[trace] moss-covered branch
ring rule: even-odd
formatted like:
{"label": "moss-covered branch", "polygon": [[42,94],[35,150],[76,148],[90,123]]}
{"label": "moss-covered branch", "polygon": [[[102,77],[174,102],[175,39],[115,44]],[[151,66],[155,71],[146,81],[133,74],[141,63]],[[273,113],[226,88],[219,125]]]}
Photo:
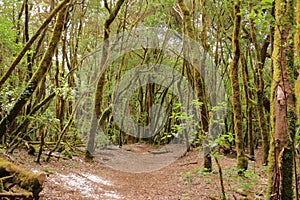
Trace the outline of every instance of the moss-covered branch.
{"label": "moss-covered branch", "polygon": [[16,184],[21,188],[26,190],[29,192],[31,192],[34,199],[38,199],[39,198],[39,194],[42,190],[43,188],[43,184],[46,178],[46,174],[42,173],[43,174],[38,174],[27,171],[17,166],[12,163],[1,158],[0,159],[0,177],[5,177],[10,176],[13,178],[9,178],[2,181],[3,184],[3,182],[7,182],[9,181],[11,183]]}

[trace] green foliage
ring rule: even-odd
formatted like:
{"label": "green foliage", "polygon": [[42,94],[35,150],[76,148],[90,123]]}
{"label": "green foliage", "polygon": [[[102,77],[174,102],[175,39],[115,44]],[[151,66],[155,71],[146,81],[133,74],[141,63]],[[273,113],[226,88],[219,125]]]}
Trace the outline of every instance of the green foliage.
{"label": "green foliage", "polygon": [[[17,52],[18,52],[21,47],[21,44],[18,44],[15,42],[17,37],[17,33],[16,32],[13,28],[14,26],[7,18],[0,16],[0,52],[1,50],[0,59],[0,66],[4,66],[8,65],[12,60],[13,59],[12,55],[13,55]],[[2,67],[0,69],[0,76],[1,74],[1,70],[5,69]]]}
{"label": "green foliage", "polygon": [[[173,133],[171,133],[173,136],[177,138],[181,136],[182,135],[184,130],[193,130],[190,132],[188,132],[189,142],[194,142],[198,144],[200,144],[203,138],[203,136],[199,135],[199,131],[197,131],[197,127],[199,126],[199,121],[196,121],[193,115],[188,115],[188,113],[181,111],[185,108],[179,103],[178,103],[174,105],[173,111],[170,117],[169,118],[174,120],[175,121],[173,127],[172,125],[172,129]],[[199,101],[198,105],[202,105],[204,103],[200,102]]]}
{"label": "green foliage", "polygon": [[169,13],[172,8],[172,7],[176,1],[174,0],[167,0],[162,2],[160,1],[152,1],[149,5],[150,9],[156,12],[146,18],[144,22],[144,26],[150,27],[161,26],[165,26],[168,22],[168,18],[170,17],[170,13]]}
{"label": "green foliage", "polygon": [[153,139],[156,144],[161,145],[167,144],[172,138],[176,138],[179,136],[175,133],[171,133],[163,132],[159,134],[156,134]]}
{"label": "green foliage", "polygon": [[1,88],[0,92],[0,96],[1,110],[5,112],[8,112],[9,110],[13,105],[13,104],[18,97],[18,95],[20,91],[18,90],[19,88],[6,87],[6,86],[2,88]]}
{"label": "green foliage", "polygon": [[191,172],[189,171],[182,173],[181,176],[183,179],[185,183],[185,184],[193,182],[192,181]]}
{"label": "green foliage", "polygon": [[189,194],[182,194],[181,197],[182,200],[190,200],[191,199],[191,195]]}
{"label": "green foliage", "polygon": [[216,140],[212,143],[216,145],[212,145],[215,146],[217,145],[225,148],[229,148],[230,142],[231,144],[234,140],[234,135],[230,132],[226,132],[228,133],[221,134],[220,137],[216,138],[218,139],[214,139]]}
{"label": "green foliage", "polygon": [[61,86],[59,88],[55,88],[55,93],[63,98],[63,100],[73,100],[76,92],[75,89],[69,86],[67,78],[62,78],[61,82]]}
{"label": "green foliage", "polygon": [[17,34],[15,30],[13,30],[14,25],[9,20],[5,18],[0,16],[0,47],[3,48],[7,48],[7,51],[13,52],[17,51],[21,47],[20,44],[16,44],[15,42],[16,40]]}
{"label": "green foliage", "polygon": [[249,191],[253,190],[255,185],[259,184],[259,174],[257,174],[250,170],[244,171],[243,172],[243,176],[238,175],[235,168],[231,167],[224,170],[226,176],[224,177],[226,181],[233,180],[234,180],[235,184],[231,185],[231,189],[234,190]]}
{"label": "green foliage", "polygon": [[189,171],[181,173],[180,175],[182,179],[186,185],[191,183],[193,182],[193,178],[197,176],[201,171],[200,167],[197,167]]}

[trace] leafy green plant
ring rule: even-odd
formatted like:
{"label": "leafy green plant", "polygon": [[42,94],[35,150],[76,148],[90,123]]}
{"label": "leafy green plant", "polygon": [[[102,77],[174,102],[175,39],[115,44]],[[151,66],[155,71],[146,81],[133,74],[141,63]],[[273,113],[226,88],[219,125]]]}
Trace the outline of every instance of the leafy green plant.
{"label": "leafy green plant", "polygon": [[192,183],[193,178],[193,174],[189,171],[185,172],[181,174],[181,178],[183,179],[185,185]]}
{"label": "leafy green plant", "polygon": [[233,180],[234,180],[235,184],[231,185],[231,190],[238,190],[247,192],[248,191],[253,189],[255,185],[259,183],[259,175],[250,170],[244,171],[243,172],[243,176],[241,176],[236,173],[236,169],[232,167],[225,169],[226,179],[229,179],[226,181]]}
{"label": "leafy green plant", "polygon": [[[197,129],[199,125],[199,121],[195,119],[193,115],[188,115],[188,113],[181,111],[185,108],[179,103],[177,104],[175,104],[173,111],[170,117],[168,118],[173,119],[174,119],[175,123],[172,128],[172,132],[173,131],[171,134],[176,138],[182,136],[184,130],[188,129],[189,130],[193,130],[188,132],[188,136],[189,142],[191,142],[199,144],[202,142],[203,137],[200,134],[199,136],[199,132]],[[198,105],[200,105],[203,103],[199,102]]]}
{"label": "leafy green plant", "polygon": [[200,167],[197,167],[193,169],[185,172],[181,173],[181,175],[180,175],[182,179],[183,180],[185,185],[189,184],[193,182],[193,178],[194,178],[200,174],[201,173],[203,172],[201,171]]}
{"label": "leafy green plant", "polygon": [[220,137],[218,137],[213,143],[215,147],[217,145],[225,148],[229,148],[230,142],[231,144],[234,140],[234,137],[232,133],[230,132],[226,132],[228,133],[221,134]]}

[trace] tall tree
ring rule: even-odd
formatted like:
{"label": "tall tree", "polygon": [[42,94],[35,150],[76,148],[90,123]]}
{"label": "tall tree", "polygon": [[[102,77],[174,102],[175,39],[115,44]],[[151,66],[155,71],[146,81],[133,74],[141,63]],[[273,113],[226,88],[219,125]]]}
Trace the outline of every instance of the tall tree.
{"label": "tall tree", "polygon": [[250,82],[248,69],[247,66],[245,57],[243,52],[241,48],[241,57],[242,75],[242,79],[244,92],[246,107],[246,111],[247,129],[247,133],[248,140],[249,154],[251,158],[254,158],[254,144],[252,126],[253,126],[252,119],[253,118],[252,109],[253,107],[251,101],[250,103],[250,99],[252,99],[251,90],[249,87],[249,82]]}
{"label": "tall tree", "polygon": [[242,128],[242,116],[241,101],[241,97],[239,85],[239,72],[240,48],[240,29],[241,21],[240,4],[240,0],[236,0],[234,7],[234,26],[232,40],[233,55],[233,59],[230,66],[230,76],[232,91],[232,101],[234,117],[234,129],[236,142],[237,160],[237,164],[238,172],[240,173],[247,169],[248,165],[248,161],[245,156],[244,147],[244,136]]}
{"label": "tall tree", "polygon": [[86,154],[86,159],[89,160],[93,158],[94,146],[96,133],[98,126],[98,121],[102,113],[101,111],[101,107],[103,94],[103,90],[105,82],[105,64],[107,60],[108,56],[109,44],[110,31],[110,27],[113,22],[115,19],[125,0],[118,0],[115,7],[112,11],[109,9],[107,9],[109,13],[109,17],[105,20],[104,26],[104,30],[102,52],[102,56],[100,61],[101,73],[98,81],[96,87],[94,102],[93,117],[90,129],[88,143]]}
{"label": "tall tree", "polygon": [[293,199],[293,139],[295,135],[296,129],[295,125],[296,121],[295,104],[294,94],[293,90],[294,86],[295,73],[293,57],[293,33],[292,29],[294,22],[294,1],[290,0],[275,0],[275,26],[273,50],[272,54],[273,68],[273,76],[271,90],[271,136],[269,162],[269,185],[267,195],[267,199],[274,199],[278,200]]}
{"label": "tall tree", "polygon": [[[208,45],[206,39],[206,28],[204,25],[202,33],[202,46],[204,47],[205,51],[203,56],[200,62],[194,62],[193,71],[193,75],[192,80],[190,80],[194,85],[194,86],[196,93],[197,101],[201,102],[202,104],[201,108],[200,109],[201,113],[200,118],[200,125],[201,125],[200,129],[202,133],[204,133],[208,131],[209,121],[209,115],[207,109],[207,103],[205,91],[205,86],[203,78],[204,74],[203,72],[201,75],[200,69],[204,69],[206,60],[206,54],[208,50]],[[192,17],[191,13],[189,9],[183,0],[178,0],[178,3],[180,8],[182,12],[183,22],[183,33],[184,33],[188,36],[193,39],[196,39],[195,29],[192,23]],[[206,148],[205,153],[204,164],[204,168],[208,171],[212,171],[212,166],[211,157],[209,152]],[[184,67],[189,67],[189,64],[184,61]],[[196,60],[199,58],[192,58],[192,60]]]}
{"label": "tall tree", "polygon": [[[257,107],[258,118],[260,126],[260,130],[262,141],[263,158],[262,159],[263,164],[267,164],[267,161],[269,149],[269,135],[267,130],[267,126],[265,117],[264,108],[264,93],[265,95],[264,88],[264,83],[263,66],[266,58],[266,54],[267,48],[269,44],[269,39],[267,36],[262,46],[258,43],[256,32],[254,25],[254,20],[251,16],[249,22],[250,26],[250,31],[251,39],[255,48],[256,64],[256,77],[257,75],[256,82],[257,87],[256,91]],[[249,5],[251,12],[253,12],[253,8],[252,1]],[[252,119],[247,119],[250,120]]]}

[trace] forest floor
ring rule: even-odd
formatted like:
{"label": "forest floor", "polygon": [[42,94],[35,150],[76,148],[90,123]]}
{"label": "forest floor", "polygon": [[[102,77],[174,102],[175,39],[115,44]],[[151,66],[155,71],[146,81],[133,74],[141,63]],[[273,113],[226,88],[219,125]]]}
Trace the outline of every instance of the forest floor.
{"label": "forest floor", "polygon": [[[40,194],[40,200],[53,200],[57,199],[62,200],[96,199],[111,200],[117,199],[134,200],[142,200],[153,199],[158,200],[171,199],[194,200],[219,199],[222,195],[217,164],[213,161],[213,173],[207,173],[202,171],[203,159],[203,155],[196,150],[189,152],[170,163],[161,165],[157,163],[151,168],[151,160],[149,156],[153,156],[157,149],[151,146],[143,144],[130,145],[123,146],[122,150],[115,148],[108,148],[91,162],[85,162],[83,154],[78,154],[71,159],[53,158],[48,162],[42,161],[40,165],[35,162],[36,157],[28,155],[26,151],[20,150],[11,155],[3,153],[0,156],[28,170],[39,173],[43,172],[48,174],[43,190]],[[259,149],[256,154],[256,162],[250,161],[248,169],[244,177],[238,176],[236,170],[236,159],[228,156],[220,155],[218,156],[220,164],[222,168],[225,191],[228,199],[263,199],[267,184],[266,167],[261,164]],[[159,161],[164,162],[169,159],[163,156],[169,152],[156,153],[162,156]],[[136,169],[131,170],[137,160],[141,161]],[[123,158],[129,162],[121,163]],[[138,171],[144,168],[146,172]],[[131,152],[131,154],[124,154],[124,152]],[[117,167],[122,165],[122,169]]]}

